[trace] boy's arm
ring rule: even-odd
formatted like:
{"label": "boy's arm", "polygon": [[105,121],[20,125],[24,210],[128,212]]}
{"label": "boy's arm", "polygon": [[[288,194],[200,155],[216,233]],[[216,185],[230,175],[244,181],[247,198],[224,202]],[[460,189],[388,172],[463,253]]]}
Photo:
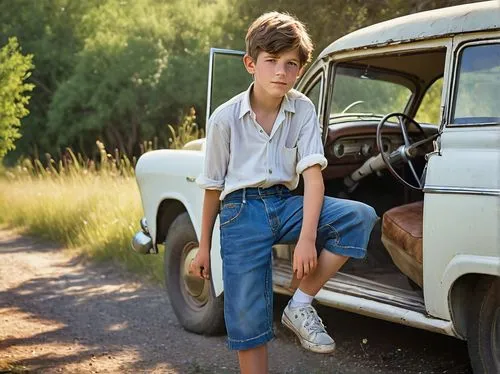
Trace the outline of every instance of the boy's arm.
{"label": "boy's arm", "polygon": [[304,195],[303,218],[301,231],[298,242],[295,249],[293,261],[293,268],[297,273],[297,278],[301,279],[315,270],[317,263],[317,253],[315,245],[316,241],[319,218],[323,203],[324,197],[324,184],[320,165],[316,164],[303,171],[304,187]]}
{"label": "boy's arm", "polygon": [[199,246],[199,250],[196,256],[193,260],[190,266],[190,272],[193,274],[206,279],[209,279],[210,273],[210,250],[211,246],[213,229],[219,209],[219,198],[222,191],[216,190],[205,190],[203,204],[201,231],[201,236]]}
{"label": "boy's arm", "polygon": [[204,195],[202,212],[201,233],[199,249],[197,254],[190,265],[190,273],[205,279],[209,279],[210,273],[210,251],[214,224],[219,210],[220,196],[224,187],[226,171],[229,160],[229,134],[224,128],[224,124],[216,122],[211,118],[209,123],[206,144],[204,172],[196,180],[197,184],[205,190]]}
{"label": "boy's arm", "polygon": [[302,174],[304,181],[304,195],[303,218],[302,228],[294,254],[293,267],[297,274],[298,280],[311,273],[316,268],[317,262],[316,240],[319,218],[324,198],[324,185],[321,171],[326,167],[328,163],[323,153],[323,146],[320,129],[314,105],[309,102],[309,107],[304,109],[303,116],[299,120],[304,123],[301,128],[297,142],[298,153],[299,157],[296,169],[297,174]]}

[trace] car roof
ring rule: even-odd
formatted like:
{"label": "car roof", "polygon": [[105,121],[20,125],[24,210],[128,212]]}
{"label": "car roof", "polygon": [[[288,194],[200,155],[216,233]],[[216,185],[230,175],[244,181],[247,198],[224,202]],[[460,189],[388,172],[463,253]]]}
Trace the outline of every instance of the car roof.
{"label": "car roof", "polygon": [[353,50],[371,46],[380,46],[410,42],[417,40],[428,39],[469,32],[500,29],[500,0],[495,0],[450,7],[417,13],[382,22],[357,30],[338,39],[323,50],[319,56],[321,58],[333,53],[346,50]]}

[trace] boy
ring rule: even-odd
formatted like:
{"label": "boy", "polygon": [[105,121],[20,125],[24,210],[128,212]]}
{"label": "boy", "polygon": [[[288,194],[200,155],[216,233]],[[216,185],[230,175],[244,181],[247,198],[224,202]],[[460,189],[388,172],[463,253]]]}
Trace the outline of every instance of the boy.
{"label": "boy", "polygon": [[[262,15],[252,23],[246,36],[246,54],[243,60],[247,70],[255,78],[248,90],[236,96],[218,108],[210,118],[206,143],[205,172],[196,180],[205,191],[199,252],[191,264],[191,272],[204,278],[209,279],[209,257],[212,231],[217,214],[220,214],[221,254],[223,260],[224,308],[229,348],[237,351],[242,373],[267,373],[267,342],[272,339],[272,245],[276,243],[296,243],[293,260],[293,269],[300,282],[299,287],[283,312],[282,323],[296,334],[305,348],[315,352],[327,353],[334,351],[335,343],[327,333],[311,302],[316,294],[330,277],[334,275],[349,257],[363,258],[370,233],[377,217],[373,209],[362,203],[325,197],[321,170],[327,166],[314,105],[306,96],[292,89],[305,64],[311,60],[312,43],[302,23],[289,15],[273,12]],[[304,196],[293,196],[290,191],[297,187],[300,173],[304,177]]]}

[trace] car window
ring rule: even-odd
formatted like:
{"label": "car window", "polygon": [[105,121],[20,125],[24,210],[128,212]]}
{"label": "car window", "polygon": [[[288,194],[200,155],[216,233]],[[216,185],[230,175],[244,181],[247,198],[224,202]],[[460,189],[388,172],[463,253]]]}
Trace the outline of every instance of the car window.
{"label": "car window", "polygon": [[479,45],[470,46],[463,49],[459,56],[459,60],[458,71],[456,77],[456,87],[452,114],[451,123],[461,125],[496,124],[500,124],[500,107],[499,103],[500,81],[500,43],[495,44]]}
{"label": "car window", "polygon": [[215,52],[213,60],[213,69],[211,87],[211,104],[207,111],[209,115],[219,106],[237,94],[247,89],[252,81],[252,77],[246,70],[242,61],[242,56],[239,54],[235,54],[239,51],[224,51],[222,52]]}
{"label": "car window", "polygon": [[416,114],[415,120],[420,123],[439,125],[440,117],[440,110],[441,98],[443,83],[443,77],[435,81],[427,90]]}
{"label": "car window", "polygon": [[321,85],[321,79],[318,79],[308,90],[305,94],[313,103],[315,105],[316,111],[318,114],[319,108],[320,95]]}
{"label": "car window", "polygon": [[331,110],[331,118],[335,122],[335,118],[344,118],[350,114],[361,119],[368,119],[380,117],[392,112],[403,112],[412,94],[411,90],[401,82],[401,77],[396,75],[392,76],[387,73],[383,73],[367,68],[361,68],[340,66],[336,68],[332,97]]}

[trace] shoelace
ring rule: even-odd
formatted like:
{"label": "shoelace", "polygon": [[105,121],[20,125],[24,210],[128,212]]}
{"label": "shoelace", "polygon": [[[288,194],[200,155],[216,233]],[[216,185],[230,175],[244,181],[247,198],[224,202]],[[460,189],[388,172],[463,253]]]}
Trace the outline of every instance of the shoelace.
{"label": "shoelace", "polygon": [[302,311],[306,314],[306,319],[304,325],[304,326],[310,334],[315,333],[325,333],[326,331],[321,319],[312,307],[306,307],[308,308],[303,308],[299,311],[303,312]]}

